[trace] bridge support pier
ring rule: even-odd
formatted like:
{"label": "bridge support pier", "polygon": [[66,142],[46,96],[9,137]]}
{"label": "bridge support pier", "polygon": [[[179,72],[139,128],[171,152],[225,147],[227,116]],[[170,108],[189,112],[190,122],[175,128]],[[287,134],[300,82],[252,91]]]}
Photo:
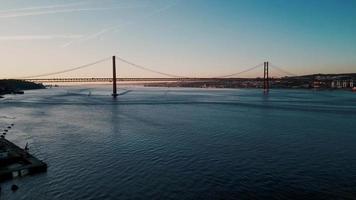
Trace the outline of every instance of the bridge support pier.
{"label": "bridge support pier", "polygon": [[269,62],[264,62],[264,93],[268,93],[270,88],[269,75]]}
{"label": "bridge support pier", "polygon": [[118,95],[117,92],[117,85],[116,70],[116,60],[115,56],[112,57],[113,71],[113,81],[112,79],[113,85],[113,91],[112,95],[115,99]]}

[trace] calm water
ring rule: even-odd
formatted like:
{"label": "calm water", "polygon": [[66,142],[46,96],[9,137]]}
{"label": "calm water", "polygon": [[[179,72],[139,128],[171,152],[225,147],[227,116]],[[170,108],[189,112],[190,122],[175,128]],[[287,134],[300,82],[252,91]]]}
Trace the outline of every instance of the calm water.
{"label": "calm water", "polygon": [[[5,99],[0,100],[0,127],[15,122],[14,128],[8,133],[7,138],[22,147],[28,142],[32,153],[50,165],[47,173],[6,182],[1,185],[2,190],[0,199],[20,200],[67,199],[73,200],[116,199],[282,199],[290,198],[339,199],[356,199],[356,93],[339,91],[273,90],[269,96],[264,96],[260,90],[235,90],[144,88],[129,88],[120,90],[123,94],[115,101],[109,96],[111,88],[91,87],[91,97],[87,89],[67,88],[30,91],[21,96],[9,96]],[[12,183],[18,184],[20,188],[15,194],[9,190]]]}

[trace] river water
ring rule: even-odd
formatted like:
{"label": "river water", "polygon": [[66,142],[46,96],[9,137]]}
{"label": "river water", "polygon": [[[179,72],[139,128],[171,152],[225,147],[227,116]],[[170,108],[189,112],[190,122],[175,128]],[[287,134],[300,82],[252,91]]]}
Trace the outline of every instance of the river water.
{"label": "river water", "polygon": [[[120,89],[121,94],[115,101],[110,95],[110,88],[105,86],[79,86],[33,91],[27,91],[25,95],[9,96],[0,100],[0,129],[14,122],[14,127],[5,137],[23,148],[28,141],[32,154],[49,164],[48,173],[12,180],[1,184],[2,189],[0,199],[21,200],[69,199],[73,200],[120,199],[298,199],[356,199],[356,94],[348,91],[276,90],[272,90],[269,95],[263,95],[261,90],[151,88],[129,87]],[[11,192],[10,187],[15,183],[20,187],[16,193]]]}

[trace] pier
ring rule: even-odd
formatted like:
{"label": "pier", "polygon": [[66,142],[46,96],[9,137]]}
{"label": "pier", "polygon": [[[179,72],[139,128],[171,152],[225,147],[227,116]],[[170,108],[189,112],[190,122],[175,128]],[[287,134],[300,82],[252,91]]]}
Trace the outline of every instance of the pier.
{"label": "pier", "polygon": [[23,149],[9,141],[4,138],[0,138],[0,182],[11,179],[39,173],[46,172],[47,170],[47,164],[28,153],[27,148]]}

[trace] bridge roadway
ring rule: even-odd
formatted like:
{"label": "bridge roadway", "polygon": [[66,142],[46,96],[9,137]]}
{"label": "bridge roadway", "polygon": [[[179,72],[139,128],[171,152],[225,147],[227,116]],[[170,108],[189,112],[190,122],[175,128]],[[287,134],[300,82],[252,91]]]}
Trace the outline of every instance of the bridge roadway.
{"label": "bridge roadway", "polygon": [[[157,81],[161,82],[178,81],[185,81],[189,82],[196,81],[227,81],[225,80],[234,81],[261,81],[264,79],[260,78],[117,78],[117,81],[124,82],[152,82]],[[40,83],[56,83],[77,82],[112,82],[113,78],[42,78],[38,79],[21,79],[23,80]]]}

